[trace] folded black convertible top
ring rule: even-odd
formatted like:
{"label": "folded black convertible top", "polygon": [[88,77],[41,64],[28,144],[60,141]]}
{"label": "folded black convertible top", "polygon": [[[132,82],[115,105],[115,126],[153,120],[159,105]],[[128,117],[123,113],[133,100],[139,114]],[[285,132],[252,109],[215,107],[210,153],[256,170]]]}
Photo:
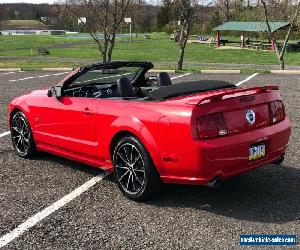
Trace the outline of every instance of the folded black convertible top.
{"label": "folded black convertible top", "polygon": [[223,81],[209,80],[204,80],[202,81],[191,81],[183,83],[164,86],[158,88],[150,92],[148,95],[151,99],[158,100],[162,101],[170,98],[175,97],[197,93],[215,90],[227,88],[236,88],[236,85],[233,84],[228,82]]}

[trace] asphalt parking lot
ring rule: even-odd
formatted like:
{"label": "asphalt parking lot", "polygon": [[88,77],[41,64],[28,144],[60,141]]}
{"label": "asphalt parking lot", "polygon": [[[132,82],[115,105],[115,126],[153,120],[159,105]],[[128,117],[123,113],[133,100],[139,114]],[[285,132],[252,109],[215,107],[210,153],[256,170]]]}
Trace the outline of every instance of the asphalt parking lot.
{"label": "asphalt parking lot", "polygon": [[[278,85],[286,106],[287,113],[292,123],[292,134],[285,160],[281,166],[270,165],[227,181],[216,189],[201,187],[174,185],[166,185],[159,194],[151,200],[144,203],[136,203],[125,198],[119,191],[111,176],[107,177],[81,195],[47,217],[2,248],[5,249],[177,249],[226,249],[239,248],[239,234],[289,234],[300,233],[300,151],[299,147],[300,129],[300,77],[296,75],[279,75],[257,74],[240,86],[243,87],[270,84]],[[102,172],[97,169],[43,153],[32,160],[27,160],[17,157],[12,148],[9,135],[0,137],[0,238],[34,215]],[[16,72],[8,74],[0,72],[0,134],[7,132],[7,106],[11,99],[32,90],[53,86],[66,74],[50,72]],[[174,74],[174,82],[178,83],[189,80],[216,79],[239,83],[252,75],[234,74],[193,74],[177,77],[184,74]]]}

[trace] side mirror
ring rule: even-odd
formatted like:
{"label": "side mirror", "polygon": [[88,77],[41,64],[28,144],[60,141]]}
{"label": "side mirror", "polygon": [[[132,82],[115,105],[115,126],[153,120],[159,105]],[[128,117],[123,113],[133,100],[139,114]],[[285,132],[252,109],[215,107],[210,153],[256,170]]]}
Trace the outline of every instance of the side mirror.
{"label": "side mirror", "polygon": [[56,87],[51,87],[48,91],[47,96],[50,97],[54,96],[58,99],[61,98],[62,95],[61,90],[61,86],[54,86]]}
{"label": "side mirror", "polygon": [[48,90],[47,95],[48,97],[52,97],[52,87]]}

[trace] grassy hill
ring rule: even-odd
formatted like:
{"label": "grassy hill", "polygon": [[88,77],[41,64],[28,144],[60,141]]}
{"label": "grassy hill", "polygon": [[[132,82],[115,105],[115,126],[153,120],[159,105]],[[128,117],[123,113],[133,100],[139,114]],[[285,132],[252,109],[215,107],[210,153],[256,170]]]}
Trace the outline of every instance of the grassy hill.
{"label": "grassy hill", "polygon": [[24,29],[29,30],[35,30],[35,29],[39,30],[48,29],[47,25],[46,25],[39,21],[35,20],[8,20],[1,23],[1,28],[4,30]]}

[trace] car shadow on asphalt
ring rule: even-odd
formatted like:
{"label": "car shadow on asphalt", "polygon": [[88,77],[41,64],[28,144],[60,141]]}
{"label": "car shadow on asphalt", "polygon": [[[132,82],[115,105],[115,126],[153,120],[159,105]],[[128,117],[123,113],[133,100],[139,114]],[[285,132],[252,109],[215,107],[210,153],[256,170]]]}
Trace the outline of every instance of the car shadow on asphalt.
{"label": "car shadow on asphalt", "polygon": [[[235,177],[224,182],[216,189],[203,186],[193,186],[185,185],[165,184],[159,193],[144,203],[151,206],[166,207],[173,207],[190,208],[217,214],[223,216],[247,221],[273,223],[282,223],[295,221],[300,219],[300,201],[299,197],[300,177],[300,169],[283,165],[278,166],[274,165],[267,166],[239,176]],[[75,170],[93,175],[97,175],[103,172],[101,169],[95,168],[45,153],[41,153],[34,158],[38,160],[52,162]],[[117,187],[112,174],[104,179]]]}
{"label": "car shadow on asphalt", "polygon": [[84,172],[88,174],[96,176],[97,175],[104,172],[104,171],[98,168],[89,166],[87,165],[64,158],[44,152],[38,152],[38,153],[34,158],[34,160],[41,161],[52,162],[52,163],[61,165],[65,168],[66,167],[82,172]]}
{"label": "car shadow on asphalt", "polygon": [[222,183],[218,188],[214,189],[203,186],[165,185],[162,191],[147,203],[157,206],[164,207],[187,207],[195,209],[202,210],[224,216],[247,221],[273,223],[282,223],[294,221],[300,219],[300,169],[284,166],[269,165],[246,174],[235,177]]}

